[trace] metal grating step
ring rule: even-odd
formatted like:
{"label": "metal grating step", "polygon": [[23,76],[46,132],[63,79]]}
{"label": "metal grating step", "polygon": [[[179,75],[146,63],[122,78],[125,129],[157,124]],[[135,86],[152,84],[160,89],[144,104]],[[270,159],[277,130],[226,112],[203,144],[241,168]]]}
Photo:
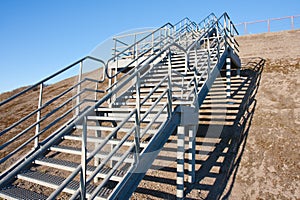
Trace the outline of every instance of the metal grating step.
{"label": "metal grating step", "polygon": [[[81,155],[81,148],[77,148],[68,146],[62,146],[56,145],[49,148],[51,149],[49,150],[63,153],[78,155]],[[110,152],[99,152],[95,157],[102,159],[106,158],[109,153]],[[133,155],[131,154],[129,154],[127,158],[123,161],[126,163],[133,163],[134,161]],[[123,154],[117,153],[112,157],[111,156],[111,160],[115,161],[119,161]]]}
{"label": "metal grating step", "polygon": [[[96,108],[95,111],[107,113],[107,112],[116,113],[129,113],[133,110],[130,108],[114,108],[98,107],[100,108]],[[139,110],[142,112],[146,112],[150,109],[149,108],[145,108],[143,107]],[[159,108],[154,108],[152,111],[154,112],[160,110]]]}
{"label": "metal grating step", "polygon": [[[120,122],[124,120],[125,119],[121,116],[87,116],[88,120],[92,120],[104,122],[104,121],[107,122]],[[149,122],[153,119],[150,117],[145,117],[147,118],[140,122],[145,123]],[[135,122],[135,118],[133,117],[129,119],[128,122]],[[154,122],[155,123],[161,123],[165,121],[163,120],[159,120],[159,119]]]}
{"label": "metal grating step", "polygon": [[[77,168],[79,164],[77,163],[63,160],[51,158],[40,158],[36,160],[35,159],[35,164],[46,166],[50,167],[64,170],[68,171],[72,171],[71,172]],[[116,170],[111,178],[111,180],[116,181],[121,181],[126,172],[122,170]],[[111,168],[104,166],[97,175],[97,177],[101,178],[105,178],[111,169]],[[93,174],[91,173],[95,170],[96,166],[92,166],[88,165],[87,168],[87,174]]]}
{"label": "metal grating step", "polygon": [[[41,185],[55,189],[65,180],[65,178],[57,176],[44,173],[41,173],[37,171],[28,171],[18,175],[18,178],[26,181]],[[79,187],[80,185],[78,181],[77,181],[72,180],[66,187],[63,191],[67,193],[73,194]],[[108,197],[112,190],[107,188],[102,188],[100,192],[99,193],[98,197],[106,198]],[[86,186],[87,196],[88,196],[95,190],[96,186],[91,184]]]}
{"label": "metal grating step", "polygon": [[0,197],[6,199],[24,200],[40,200],[47,199],[47,196],[22,188],[16,186],[12,186],[10,187],[2,188],[0,191]]}
{"label": "metal grating step", "polygon": [[[116,127],[100,126],[92,126],[88,125],[87,128],[87,130],[104,131],[111,131],[111,132],[117,129],[116,128]],[[120,132],[125,132],[127,133],[131,131],[133,129],[131,128],[121,128],[117,131]],[[147,134],[151,134],[151,135],[156,133],[158,131],[154,129],[149,129],[148,131],[147,129]],[[83,126],[81,125],[77,125],[76,128],[79,129],[83,129]],[[144,129],[140,129],[141,133],[145,132],[144,131]]]}
{"label": "metal grating step", "polygon": [[[88,136],[87,138],[87,142],[100,143],[104,141],[106,139],[104,138],[93,136]],[[82,137],[78,135],[67,135],[63,137],[63,139],[70,140],[78,141],[82,141]],[[116,139],[112,139],[108,141],[108,144],[117,145],[119,144],[121,140]],[[135,142],[132,140],[128,140],[123,143],[124,146],[130,146]],[[147,143],[143,142],[141,142],[139,146],[143,148],[146,147]]]}

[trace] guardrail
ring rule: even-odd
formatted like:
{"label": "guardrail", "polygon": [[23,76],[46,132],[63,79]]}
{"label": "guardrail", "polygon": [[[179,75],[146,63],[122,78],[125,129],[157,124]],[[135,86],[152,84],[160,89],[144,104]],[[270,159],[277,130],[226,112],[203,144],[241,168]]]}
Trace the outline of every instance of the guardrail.
{"label": "guardrail", "polygon": [[[0,159],[1,173],[0,177],[3,177],[10,169],[3,171],[2,169],[6,162],[11,163],[19,157],[24,158],[33,151],[39,148],[39,146],[53,136],[52,132],[56,132],[79,116],[79,115],[98,99],[100,93],[104,93],[105,91],[99,89],[99,84],[104,83],[104,67],[105,63],[101,60],[90,56],[88,56],[79,60],[46,78],[20,92],[5,100],[0,103],[0,109],[4,111],[10,103],[18,102],[22,102],[27,98],[31,98],[32,101],[36,100],[36,105],[26,113],[25,113],[19,117],[16,112],[15,120],[0,132],[1,142],[0,149],[1,157]],[[66,84],[67,88],[61,90],[56,87],[57,93],[54,97],[49,95],[48,89],[52,87],[48,83],[56,79],[66,73],[73,74],[70,81],[74,83]],[[96,69],[91,72],[85,72],[85,66],[96,65]],[[11,146],[18,146],[12,150],[11,150]]]}
{"label": "guardrail", "polygon": [[[0,184],[4,184],[7,180],[16,175],[18,170],[32,162],[41,152],[45,152],[48,148],[65,134],[73,130],[75,124],[83,122],[82,139],[82,162],[71,174],[57,189],[48,199],[53,199],[81,172],[80,186],[76,193],[71,198],[76,199],[78,194],[86,195],[85,187],[106,163],[117,151],[130,136],[134,136],[135,142],[124,154],[114,167],[114,170],[124,160],[129,153],[135,152],[134,163],[131,168],[132,171],[138,161],[139,163],[139,139],[150,128],[152,123],[161,115],[164,110],[167,110],[167,119],[170,121],[173,113],[172,86],[172,74],[179,74],[172,69],[171,60],[172,51],[177,50],[184,53],[186,58],[186,62],[185,69],[194,72],[196,78],[201,76],[197,59],[195,59],[195,68],[189,68],[189,59],[193,49],[197,58],[197,50],[206,42],[208,56],[207,65],[208,70],[206,80],[209,79],[211,59],[219,58],[222,47],[227,48],[233,48],[230,44],[233,40],[226,40],[238,33],[226,12],[220,18],[214,21],[209,21],[209,27],[190,44],[185,44],[177,43],[172,34],[164,37],[163,41],[163,45],[156,54],[149,56],[147,60],[135,66],[130,72],[123,76],[123,80],[106,90],[98,90],[98,84],[104,82],[106,74],[109,79],[114,79],[117,75],[108,74],[108,63],[122,57],[126,49],[116,55],[105,64],[102,60],[90,57],[83,58],[55,74],[16,95],[9,100],[0,103],[0,107],[15,99],[40,86],[38,110],[37,108],[29,117],[37,116],[37,121],[31,124],[28,130],[26,129],[10,140],[3,143],[1,147],[5,148],[29,131],[36,127],[36,133],[32,136],[23,144],[0,160],[0,163],[15,155],[15,153],[26,147],[31,142],[36,141],[37,146],[20,159],[10,168],[1,174]],[[131,80],[135,80],[136,98],[136,106],[122,122],[87,156],[86,148],[87,126],[87,116],[96,108],[108,102],[111,97],[123,89]],[[49,101],[43,104],[43,97],[44,83],[61,73],[79,65],[79,71],[78,82],[74,85]],[[97,167],[92,175],[87,177],[85,172],[87,163],[97,154],[131,117],[135,117],[135,125],[122,139],[122,140]],[[160,63],[154,62],[158,59],[162,60],[165,59],[165,55],[169,55],[168,75],[161,80],[144,99],[141,99],[140,93],[138,92],[141,86],[140,79],[145,70],[150,70]],[[73,100],[77,100],[75,106],[71,106],[67,112],[63,110],[63,113],[55,118],[53,122],[49,122],[45,128],[40,129],[40,124],[44,118],[40,116],[42,110],[58,99],[62,99],[64,95],[73,89],[77,89],[76,94],[69,97],[63,104]],[[83,62],[89,59],[93,60],[105,67],[100,68],[103,76],[96,76],[102,79],[83,78]],[[167,81],[167,87],[155,101],[151,107],[147,109],[144,115],[141,117],[140,107],[151,98],[152,94]],[[142,133],[139,126],[156,105],[161,102],[164,97],[168,99],[163,105],[149,124]],[[68,118],[64,125],[57,129],[43,141],[37,140],[41,135],[55,125],[73,111],[77,113],[72,117]],[[105,92],[104,96],[98,101],[98,98],[92,99],[94,105],[81,107],[83,102],[91,100],[86,98],[80,98],[85,92],[90,90],[96,94],[100,92]],[[114,171],[112,170],[101,183],[93,193],[92,197],[96,196],[100,188],[107,182]],[[195,29],[199,32],[199,26],[192,23],[182,28],[187,28],[186,33]],[[28,118],[25,118],[0,133],[0,137],[5,134]],[[55,108],[43,116],[46,118],[61,109],[64,105]],[[80,87],[86,82],[96,83],[95,90],[88,87]],[[146,40],[143,39],[129,46],[126,50],[141,44]],[[192,93],[196,99],[199,91],[195,83],[195,89],[192,88]],[[218,53],[214,57],[210,58],[210,51]],[[10,171],[14,170],[9,177],[2,178]],[[210,32],[215,32],[217,36],[211,37]],[[142,55],[135,56],[135,62]],[[167,24],[162,28],[168,27],[173,25]],[[162,128],[167,120],[159,126]],[[148,49],[151,50],[156,46],[154,45]],[[153,33],[146,37],[152,37]],[[158,29],[159,32],[164,29]]]}
{"label": "guardrail", "polygon": [[289,16],[277,18],[271,18],[269,19],[252,21],[239,23],[234,25],[240,30],[241,33],[245,35],[250,34],[254,34],[268,32],[272,32],[286,30],[290,30],[299,29],[300,27],[300,15],[292,15],[294,16]]}

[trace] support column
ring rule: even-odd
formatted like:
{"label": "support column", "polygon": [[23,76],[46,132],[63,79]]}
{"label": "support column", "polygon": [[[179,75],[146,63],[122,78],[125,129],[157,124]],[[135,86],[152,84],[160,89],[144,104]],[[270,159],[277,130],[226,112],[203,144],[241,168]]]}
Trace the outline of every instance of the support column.
{"label": "support column", "polygon": [[177,199],[183,199],[184,195],[184,155],[185,137],[185,127],[183,126],[178,126],[177,131],[177,177],[176,181],[177,185]]}
{"label": "support column", "polygon": [[226,93],[227,99],[230,99],[231,97],[231,60],[230,58],[226,58]]}
{"label": "support column", "polygon": [[195,181],[195,148],[195,144],[196,130],[197,132],[196,126],[189,126],[189,149],[188,160],[189,158],[188,171],[189,172],[188,181],[190,183],[194,183]]}
{"label": "support column", "polygon": [[184,170],[185,148],[185,136],[188,136],[189,140],[189,144],[188,151],[189,152],[188,157],[189,161],[188,162],[188,179],[189,183],[194,183],[195,181],[195,138],[197,129],[198,121],[198,110],[193,107],[183,106],[180,107],[181,120],[179,125],[177,129],[177,180],[177,199],[183,199],[184,197]]}

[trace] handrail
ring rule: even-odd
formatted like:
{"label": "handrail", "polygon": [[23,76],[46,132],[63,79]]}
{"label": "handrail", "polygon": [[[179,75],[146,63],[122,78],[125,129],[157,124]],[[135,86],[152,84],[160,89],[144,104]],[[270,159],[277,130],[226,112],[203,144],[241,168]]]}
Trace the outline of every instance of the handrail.
{"label": "handrail", "polygon": [[217,18],[214,13],[210,13],[209,15],[198,23],[198,26],[201,26],[202,23],[206,23],[204,22],[210,19],[210,18],[217,19]]}
{"label": "handrail", "polygon": [[83,61],[87,59],[91,59],[100,62],[105,65],[105,62],[103,60],[90,56],[86,56],[82,58],[71,64],[64,68],[49,76],[45,78],[31,86],[14,95],[7,99],[0,102],[0,106],[1,106],[9,102],[19,96],[20,96],[25,93],[33,89],[43,83],[46,82],[51,79],[64,72],[73,67],[77,65]]}
{"label": "handrail", "polygon": [[[180,29],[179,30],[175,30],[177,33],[178,35],[178,33],[186,28],[191,26],[191,24],[195,26],[197,31],[198,27],[198,25],[194,22],[189,19],[190,18],[185,18],[173,25],[171,23],[167,23],[149,34],[143,38],[137,41],[133,44],[129,46],[122,51],[117,54],[108,60],[106,64],[105,69],[106,76],[110,79],[111,79],[117,76],[119,73],[112,76],[108,74],[108,66],[109,62],[114,60],[121,55],[133,48],[138,44],[150,37],[151,37],[156,33],[168,27],[169,25],[171,28],[175,28],[178,24],[180,24],[186,20],[190,23],[185,23],[185,25],[180,27]],[[150,51],[151,48],[148,48],[150,49],[143,53],[137,58],[136,58],[131,62],[125,66],[124,67],[123,71],[127,68],[133,63],[135,62],[146,53]],[[162,41],[160,41],[156,44],[158,44],[164,40],[167,38],[163,38]],[[174,34],[173,32],[172,36]],[[147,42],[148,44],[150,43],[148,42]],[[153,46],[152,48],[154,48]]]}
{"label": "handrail", "polygon": [[[12,130],[16,127],[22,125],[25,121],[25,127],[20,130],[22,131],[15,131],[10,138],[5,139],[0,146],[0,151],[16,142],[20,137],[29,136],[29,139],[28,139],[16,148],[4,154],[0,159],[0,164],[4,163],[17,153],[26,148],[34,141],[34,149],[37,151],[44,141],[39,141],[42,135],[50,138],[55,133],[50,133],[49,130],[57,125],[61,126],[63,127],[65,123],[69,123],[74,120],[77,116],[71,116],[73,111],[80,111],[80,107],[88,104],[92,100],[88,99],[84,99],[80,100],[80,96],[86,93],[89,94],[95,93],[95,98],[98,93],[103,93],[104,91],[98,89],[98,83],[104,82],[104,72],[99,76],[99,80],[93,79],[88,77],[81,79],[83,63],[86,60],[96,61],[98,66],[100,62],[103,70],[105,64],[103,60],[90,56],[86,56],[79,60],[40,81],[3,101],[0,104],[2,106],[12,101],[28,92],[33,90],[40,85],[39,100],[40,98],[38,108],[30,110],[28,114],[7,125],[3,130],[0,130],[0,137]],[[43,87],[44,83],[56,77],[62,73],[74,67],[78,67],[80,63],[80,73],[78,82],[48,100],[44,103],[42,103],[43,96]],[[80,89],[81,85],[89,82],[97,84],[95,89],[89,88]],[[17,166],[18,161],[16,164],[12,165],[1,173],[1,177],[5,176],[6,174]],[[59,105],[52,104],[63,97],[68,97],[65,101],[59,103]],[[48,123],[40,130],[40,124],[48,119]],[[36,120],[32,122],[31,120],[34,116],[38,116]],[[76,105],[71,105],[73,100],[77,100]],[[77,88],[77,93],[73,94],[70,93]],[[21,160],[24,154],[25,153],[21,153]],[[40,112],[43,112],[43,116],[41,116]],[[65,111],[62,113],[57,111]],[[100,81],[101,75],[102,79]]]}
{"label": "handrail", "polygon": [[166,24],[157,29],[141,39],[137,41],[133,44],[127,47],[127,48],[116,55],[110,58],[106,63],[107,63],[113,60],[120,55],[126,51],[133,47],[138,43],[139,43],[144,40],[150,36],[154,33],[158,31],[159,31],[164,27],[170,26],[172,27],[174,26],[170,23],[166,23]]}

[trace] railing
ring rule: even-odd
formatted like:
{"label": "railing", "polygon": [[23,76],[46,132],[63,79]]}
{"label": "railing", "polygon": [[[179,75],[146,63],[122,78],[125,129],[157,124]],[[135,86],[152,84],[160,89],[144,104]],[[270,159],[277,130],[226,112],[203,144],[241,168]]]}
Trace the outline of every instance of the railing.
{"label": "railing", "polygon": [[[120,82],[106,95],[98,102],[96,103],[94,107],[89,109],[86,113],[89,113],[93,109],[102,105],[110,99],[115,94],[122,90],[124,86],[128,84],[131,80],[135,80],[134,86],[135,85],[137,97],[136,98],[136,108],[132,110],[129,114],[104,140],[94,151],[90,153],[88,157],[82,159],[82,163],[72,173],[48,199],[54,199],[81,171],[84,175],[87,173],[82,172],[87,164],[109,141],[128,121],[129,118],[135,116],[135,124],[132,128],[122,139],[118,146],[114,147],[107,157],[101,163],[95,170],[94,173],[87,178],[82,178],[80,182],[81,186],[73,196],[71,199],[76,199],[79,194],[83,195],[84,199],[86,194],[84,190],[85,186],[91,182],[104,165],[118,151],[120,147],[134,132],[135,142],[124,154],[124,156],[115,164],[113,169],[105,179],[104,179],[93,193],[90,198],[92,198],[96,196],[100,189],[109,179],[122,161],[127,157],[129,153],[135,150],[135,162],[138,162],[139,158],[139,140],[147,131],[161,114],[163,110],[167,109],[167,118],[170,119],[173,111],[172,104],[172,96],[171,69],[171,65],[169,65],[169,74],[163,78],[149,94],[142,100],[139,93],[140,87],[140,78],[143,73],[143,70],[158,58],[165,53],[168,53],[173,46],[184,49],[174,42],[160,50],[160,52],[142,65],[136,68],[132,74],[128,75],[125,80]],[[143,105],[156,91],[167,80],[168,87],[145,113],[142,117],[141,115],[140,109]],[[167,97],[168,101],[164,103],[161,109],[156,114],[156,115],[143,131],[140,130],[140,125],[150,112],[162,101],[163,97]],[[86,124],[85,113],[81,117],[84,121],[82,137],[84,138],[82,147],[85,151],[86,143]],[[152,65],[148,71],[157,65],[159,64]],[[135,165],[132,165],[129,171],[133,169]],[[86,152],[81,154],[86,157]],[[162,123],[160,127],[164,127]]]}
{"label": "railing", "polygon": [[[135,52],[136,55],[134,61],[138,63],[129,73],[125,74],[123,79],[107,89],[103,97],[91,99],[87,98],[81,98],[85,92],[92,90],[93,94],[101,93],[104,91],[98,89],[98,84],[104,82],[104,75],[101,79],[83,78],[83,61],[90,59],[104,65],[103,61],[90,57],[86,57],[33,86],[8,100],[0,103],[0,107],[34,89],[40,85],[39,106],[30,116],[37,116],[37,121],[31,124],[30,129],[36,127],[37,133],[29,138],[17,151],[21,150],[31,142],[36,141],[36,148],[40,148],[41,152],[46,151],[49,147],[49,145],[54,143],[64,134],[68,133],[77,123],[83,123],[82,140],[82,159],[81,163],[61,185],[57,189],[48,199],[54,199],[76,176],[80,174],[80,187],[72,197],[74,200],[80,193],[83,199],[86,197],[85,187],[94,179],[96,175],[128,139],[132,136],[134,137],[134,143],[126,149],[121,158],[97,187],[91,195],[91,197],[96,197],[99,191],[107,182],[115,171],[130,153],[134,153],[134,163],[127,173],[130,173],[134,168],[143,152],[140,152],[140,139],[151,127],[156,120],[166,111],[166,119],[156,130],[158,131],[164,127],[164,124],[171,120],[173,112],[172,87],[180,87],[172,82],[172,77],[174,74],[182,76],[188,75],[172,70],[171,55],[176,51],[184,53],[186,59],[185,66],[186,71],[194,72],[194,87],[190,86],[191,93],[196,99],[200,88],[196,88],[200,79],[203,74],[200,69],[204,67],[199,61],[203,57],[198,57],[197,52],[207,45],[206,54],[203,58],[207,56],[207,75],[206,80],[209,79],[209,75],[211,71],[210,63],[214,60],[219,61],[221,53],[232,47],[236,42],[231,39],[237,32],[226,12],[218,19],[208,20],[209,26],[204,23],[200,26],[192,22],[185,24],[183,33],[189,34],[191,30],[201,30],[201,27],[206,27],[204,31],[194,39],[192,43],[187,45],[182,44],[179,40],[174,39],[173,32],[169,30],[175,26],[167,24],[153,32],[146,37],[129,46],[125,49],[114,56],[101,69],[106,71],[101,74],[107,74],[109,79],[115,78],[119,73],[112,74],[108,69],[110,63],[115,63],[124,56],[125,52],[132,48],[138,50],[140,46],[145,44],[146,39],[154,37],[157,32],[166,31],[166,36],[161,40],[150,46],[147,51],[141,53]],[[136,91],[136,106],[94,150],[88,154],[86,149],[87,145],[87,115],[99,107],[105,105],[116,94],[122,91],[129,84],[134,87]],[[63,72],[72,68],[79,64],[79,70],[78,83],[74,85],[49,101],[43,104],[43,94],[45,82],[55,77]],[[146,73],[161,63],[157,62],[165,59],[165,55],[169,55],[168,74],[142,99],[140,95],[140,79]],[[118,131],[128,123],[130,118],[136,118],[132,127],[122,138],[119,144],[115,146],[102,162],[98,165],[93,173],[88,178],[86,174],[86,166],[101,150]],[[61,106],[57,107],[52,111],[41,117],[41,111],[55,101],[62,98],[73,89],[77,90],[76,95],[71,95]],[[158,98],[156,97],[151,107],[142,115],[140,109],[163,84],[168,85]],[[69,126],[62,126],[44,140],[42,141],[36,140],[46,131],[58,123],[62,119],[68,119],[63,122]],[[47,123],[46,128],[41,128],[40,123],[58,110],[63,111],[62,115],[58,117],[52,122]],[[153,110],[157,105],[162,105],[145,128],[141,129],[140,125]],[[153,51],[151,56],[141,62],[138,59],[148,51]],[[76,99],[75,105],[69,107],[67,112],[61,109],[66,104]],[[19,136],[14,138],[6,144],[1,144],[4,148],[29,131],[23,132]],[[94,90],[86,86],[82,87],[85,82],[97,83]],[[194,67],[190,68],[190,59],[192,52],[195,52]],[[0,133],[3,135],[24,121],[21,121]],[[15,150],[0,161],[4,162],[16,153]],[[83,106],[84,101],[94,101],[93,105]],[[71,117],[67,118],[65,117],[73,112],[77,113]],[[26,162],[32,162],[34,158],[30,158]],[[1,174],[2,178],[12,167],[9,170]],[[21,161],[20,159],[13,167],[17,166]],[[157,45],[159,50],[154,55]],[[181,29],[177,29],[176,33],[180,33]],[[211,33],[217,33],[213,37]],[[180,38],[181,34],[175,37]],[[182,84],[181,88],[186,87]],[[163,102],[164,97],[167,101]],[[130,65],[126,64],[125,68]],[[100,100],[95,103],[98,98]],[[233,49],[237,48],[235,45]]]}
{"label": "railing", "polygon": [[[191,22],[187,17],[174,25],[168,23],[152,32],[143,38],[135,42],[131,45],[127,45],[122,46],[123,50],[122,51],[116,47],[115,54],[112,58],[107,61],[106,70],[107,75],[110,79],[115,78],[122,72],[126,70],[126,69],[134,64],[136,65],[136,62],[140,63],[146,58],[142,59],[141,58],[146,55],[148,56],[152,54],[168,43],[170,38],[177,38],[179,37],[188,30],[192,30],[194,28],[196,31],[198,27],[194,22]],[[128,63],[121,63],[122,59],[124,62],[124,58],[129,58],[132,57],[132,61]],[[112,69],[115,69],[115,74],[112,74]],[[118,68],[124,68],[122,69],[118,71]],[[109,67],[110,71],[107,71]],[[133,36],[136,37],[136,35]]]}
{"label": "railing", "polygon": [[[36,107],[31,108],[27,108],[27,113],[23,113],[21,117],[14,115],[15,119],[12,123],[7,125],[0,133],[1,141],[0,149],[1,155],[0,161],[1,171],[1,178],[10,171],[27,156],[33,152],[52,137],[54,133],[60,130],[78,116],[99,98],[104,91],[99,90],[99,84],[104,83],[104,63],[102,60],[88,56],[81,59],[50,76],[5,100],[0,103],[0,108],[2,113],[12,105],[16,105],[29,99],[36,102]],[[60,78],[64,79],[67,74],[71,78],[64,80],[64,88],[56,88],[54,82]],[[96,68],[90,72],[86,72],[86,67],[96,66]],[[18,148],[11,148],[16,145]]]}
{"label": "railing", "polygon": [[245,35],[250,34],[254,34],[267,32],[271,32],[285,30],[290,30],[299,29],[300,27],[300,15],[295,15],[293,16],[289,16],[277,18],[271,18],[269,19],[252,21],[239,23],[234,25]]}
{"label": "railing", "polygon": [[[177,85],[172,83],[172,74],[184,75],[172,70],[171,57],[172,51],[176,49],[185,53],[186,54],[191,52],[190,49],[197,46],[198,48],[205,44],[195,45],[204,40],[210,42],[207,48],[220,54],[222,48],[229,48],[225,39],[219,40],[221,38],[231,37],[232,35],[231,27],[228,28],[225,24],[219,27],[220,28],[224,28],[219,33],[224,35],[217,37],[213,37],[209,39],[203,38],[210,35],[205,34],[196,41],[196,44],[191,46],[187,49],[184,48],[175,42],[171,42],[163,48],[155,55],[142,64],[137,65],[134,71],[126,77],[126,79],[120,82],[106,95],[91,108],[86,113],[88,113],[93,109],[102,105],[110,99],[115,94],[121,91],[125,85],[129,88],[134,86],[136,93],[136,106],[123,120],[104,140],[97,148],[86,157],[86,126],[87,126],[85,113],[80,117],[84,120],[84,126],[82,136],[84,139],[82,145],[83,150],[82,154],[84,158],[79,166],[72,173],[49,198],[50,199],[56,198],[63,189],[80,173],[86,176],[86,165],[109,141],[132,117],[136,118],[134,124],[130,130],[122,139],[118,145],[114,147],[106,158],[98,165],[93,174],[88,177],[82,177],[80,183],[81,185],[77,191],[72,195],[71,199],[76,199],[80,194],[82,198],[86,198],[86,185],[90,184],[100,170],[120,148],[130,136],[134,136],[135,142],[128,148],[126,150],[120,160],[115,164],[113,168],[97,187],[89,197],[92,198],[96,197],[101,188],[105,185],[115,171],[129,154],[134,153],[134,161],[127,173],[131,173],[131,172],[139,161],[139,157],[144,153],[139,151],[140,147],[139,141],[155,121],[162,113],[167,108],[167,119],[171,120],[173,112],[172,99],[172,87]],[[168,73],[148,94],[144,99],[141,99],[139,89],[140,91],[140,80],[146,68],[148,72],[152,69],[156,67],[159,63],[154,64],[152,63],[162,55],[168,55],[169,62],[168,69]],[[165,89],[142,117],[140,110],[144,103],[148,101],[155,92],[160,88],[162,88],[162,84],[167,82],[167,86]],[[162,106],[150,123],[142,133],[140,125],[150,112],[161,102],[164,97],[168,100],[162,104]],[[232,24],[226,13],[219,19],[210,28],[209,30],[218,29],[218,23],[222,19],[231,26]],[[191,88],[195,96],[199,90]],[[208,58],[209,63],[211,59],[220,58],[217,54],[214,58]],[[132,81],[130,80],[135,80],[130,86],[126,85]],[[198,66],[192,69],[197,72]],[[224,46],[218,47],[221,42]],[[158,129],[163,127],[162,123]],[[118,188],[120,183],[114,188]],[[168,123],[166,119],[164,123]],[[159,58],[162,60],[165,58]]]}
{"label": "railing", "polygon": [[[168,23],[153,32],[147,36],[136,43],[142,43],[149,38],[153,40],[155,33],[160,33],[162,29],[165,29],[168,25],[170,28],[169,35],[166,33],[164,38],[156,43],[151,41],[152,46],[143,53],[142,53],[128,64],[123,65],[122,69],[118,71],[119,63],[117,62],[111,63],[117,56],[113,57],[107,62],[106,67],[106,74],[109,79],[114,79],[114,82],[110,80],[109,85],[108,92],[119,83],[123,80],[127,78],[129,74],[133,73],[133,71],[137,68],[133,68],[119,79],[117,81],[117,76],[133,65],[137,65],[142,66],[147,60],[147,58],[152,58],[153,56],[157,58],[153,52],[157,53],[154,49],[158,46],[160,50],[162,46],[166,46],[169,43],[175,42],[183,47],[181,48],[187,48],[195,41],[188,38],[196,38],[203,37],[203,35],[200,31],[207,32],[207,29],[213,25],[216,20],[216,16],[212,13],[204,19],[197,25],[196,23],[191,21],[189,18],[185,18],[180,21],[174,25]],[[121,56],[125,52],[131,49],[131,48],[137,44],[133,44],[126,49],[119,53]],[[112,74],[112,67],[109,67],[109,63],[114,64],[115,69],[115,74]],[[142,59],[139,59],[149,53],[147,52],[152,52],[153,54],[148,55]],[[111,102],[118,98],[115,95],[111,101]],[[199,34],[195,34],[196,31]],[[163,55],[160,52],[159,55]]]}

